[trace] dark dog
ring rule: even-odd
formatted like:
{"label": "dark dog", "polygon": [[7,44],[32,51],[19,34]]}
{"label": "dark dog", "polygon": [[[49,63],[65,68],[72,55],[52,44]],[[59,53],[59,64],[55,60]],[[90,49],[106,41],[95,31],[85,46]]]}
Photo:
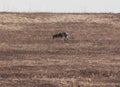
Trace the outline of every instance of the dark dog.
{"label": "dark dog", "polygon": [[58,33],[53,35],[53,39],[58,38],[63,38],[63,36],[66,40],[68,36],[69,35],[65,32],[60,32],[62,33]]}

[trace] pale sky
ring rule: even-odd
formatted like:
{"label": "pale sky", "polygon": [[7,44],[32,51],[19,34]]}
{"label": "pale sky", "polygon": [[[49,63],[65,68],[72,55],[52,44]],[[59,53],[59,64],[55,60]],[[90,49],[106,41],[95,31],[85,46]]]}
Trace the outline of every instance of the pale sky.
{"label": "pale sky", "polygon": [[5,12],[5,11],[20,12],[78,12],[76,13],[83,12],[109,12],[120,13],[120,0],[0,0],[0,11]]}

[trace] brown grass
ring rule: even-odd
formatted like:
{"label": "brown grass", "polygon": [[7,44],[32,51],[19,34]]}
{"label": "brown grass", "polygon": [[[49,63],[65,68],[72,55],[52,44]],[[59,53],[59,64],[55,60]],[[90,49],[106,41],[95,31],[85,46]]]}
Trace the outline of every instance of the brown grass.
{"label": "brown grass", "polygon": [[[38,13],[0,13],[0,87],[120,87],[120,14],[62,14]],[[69,32],[69,40],[65,43],[63,39],[52,40],[52,35],[62,31]]]}

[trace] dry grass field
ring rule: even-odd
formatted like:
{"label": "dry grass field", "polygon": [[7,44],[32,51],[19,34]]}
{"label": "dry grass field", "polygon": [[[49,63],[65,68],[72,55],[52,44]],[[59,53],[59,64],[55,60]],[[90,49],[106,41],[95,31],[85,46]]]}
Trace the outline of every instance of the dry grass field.
{"label": "dry grass field", "polygon": [[[120,14],[114,14],[110,13],[106,14],[96,14],[94,13],[90,14],[86,13],[78,14],[63,14],[41,13],[0,13],[0,87],[120,87]],[[62,37],[54,40],[52,39],[52,35],[61,31],[69,32],[69,40],[65,43]]]}

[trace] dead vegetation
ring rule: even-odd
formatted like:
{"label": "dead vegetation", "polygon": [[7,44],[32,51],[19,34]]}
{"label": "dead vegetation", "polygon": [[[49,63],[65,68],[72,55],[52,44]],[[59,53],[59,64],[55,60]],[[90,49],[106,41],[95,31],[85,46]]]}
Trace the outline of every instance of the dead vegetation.
{"label": "dead vegetation", "polygon": [[[119,87],[120,85],[120,28],[120,14],[80,14],[61,14],[39,13],[0,13],[0,87]],[[56,33],[62,31],[69,32],[69,40],[65,43],[63,39],[52,40],[52,35]]]}

